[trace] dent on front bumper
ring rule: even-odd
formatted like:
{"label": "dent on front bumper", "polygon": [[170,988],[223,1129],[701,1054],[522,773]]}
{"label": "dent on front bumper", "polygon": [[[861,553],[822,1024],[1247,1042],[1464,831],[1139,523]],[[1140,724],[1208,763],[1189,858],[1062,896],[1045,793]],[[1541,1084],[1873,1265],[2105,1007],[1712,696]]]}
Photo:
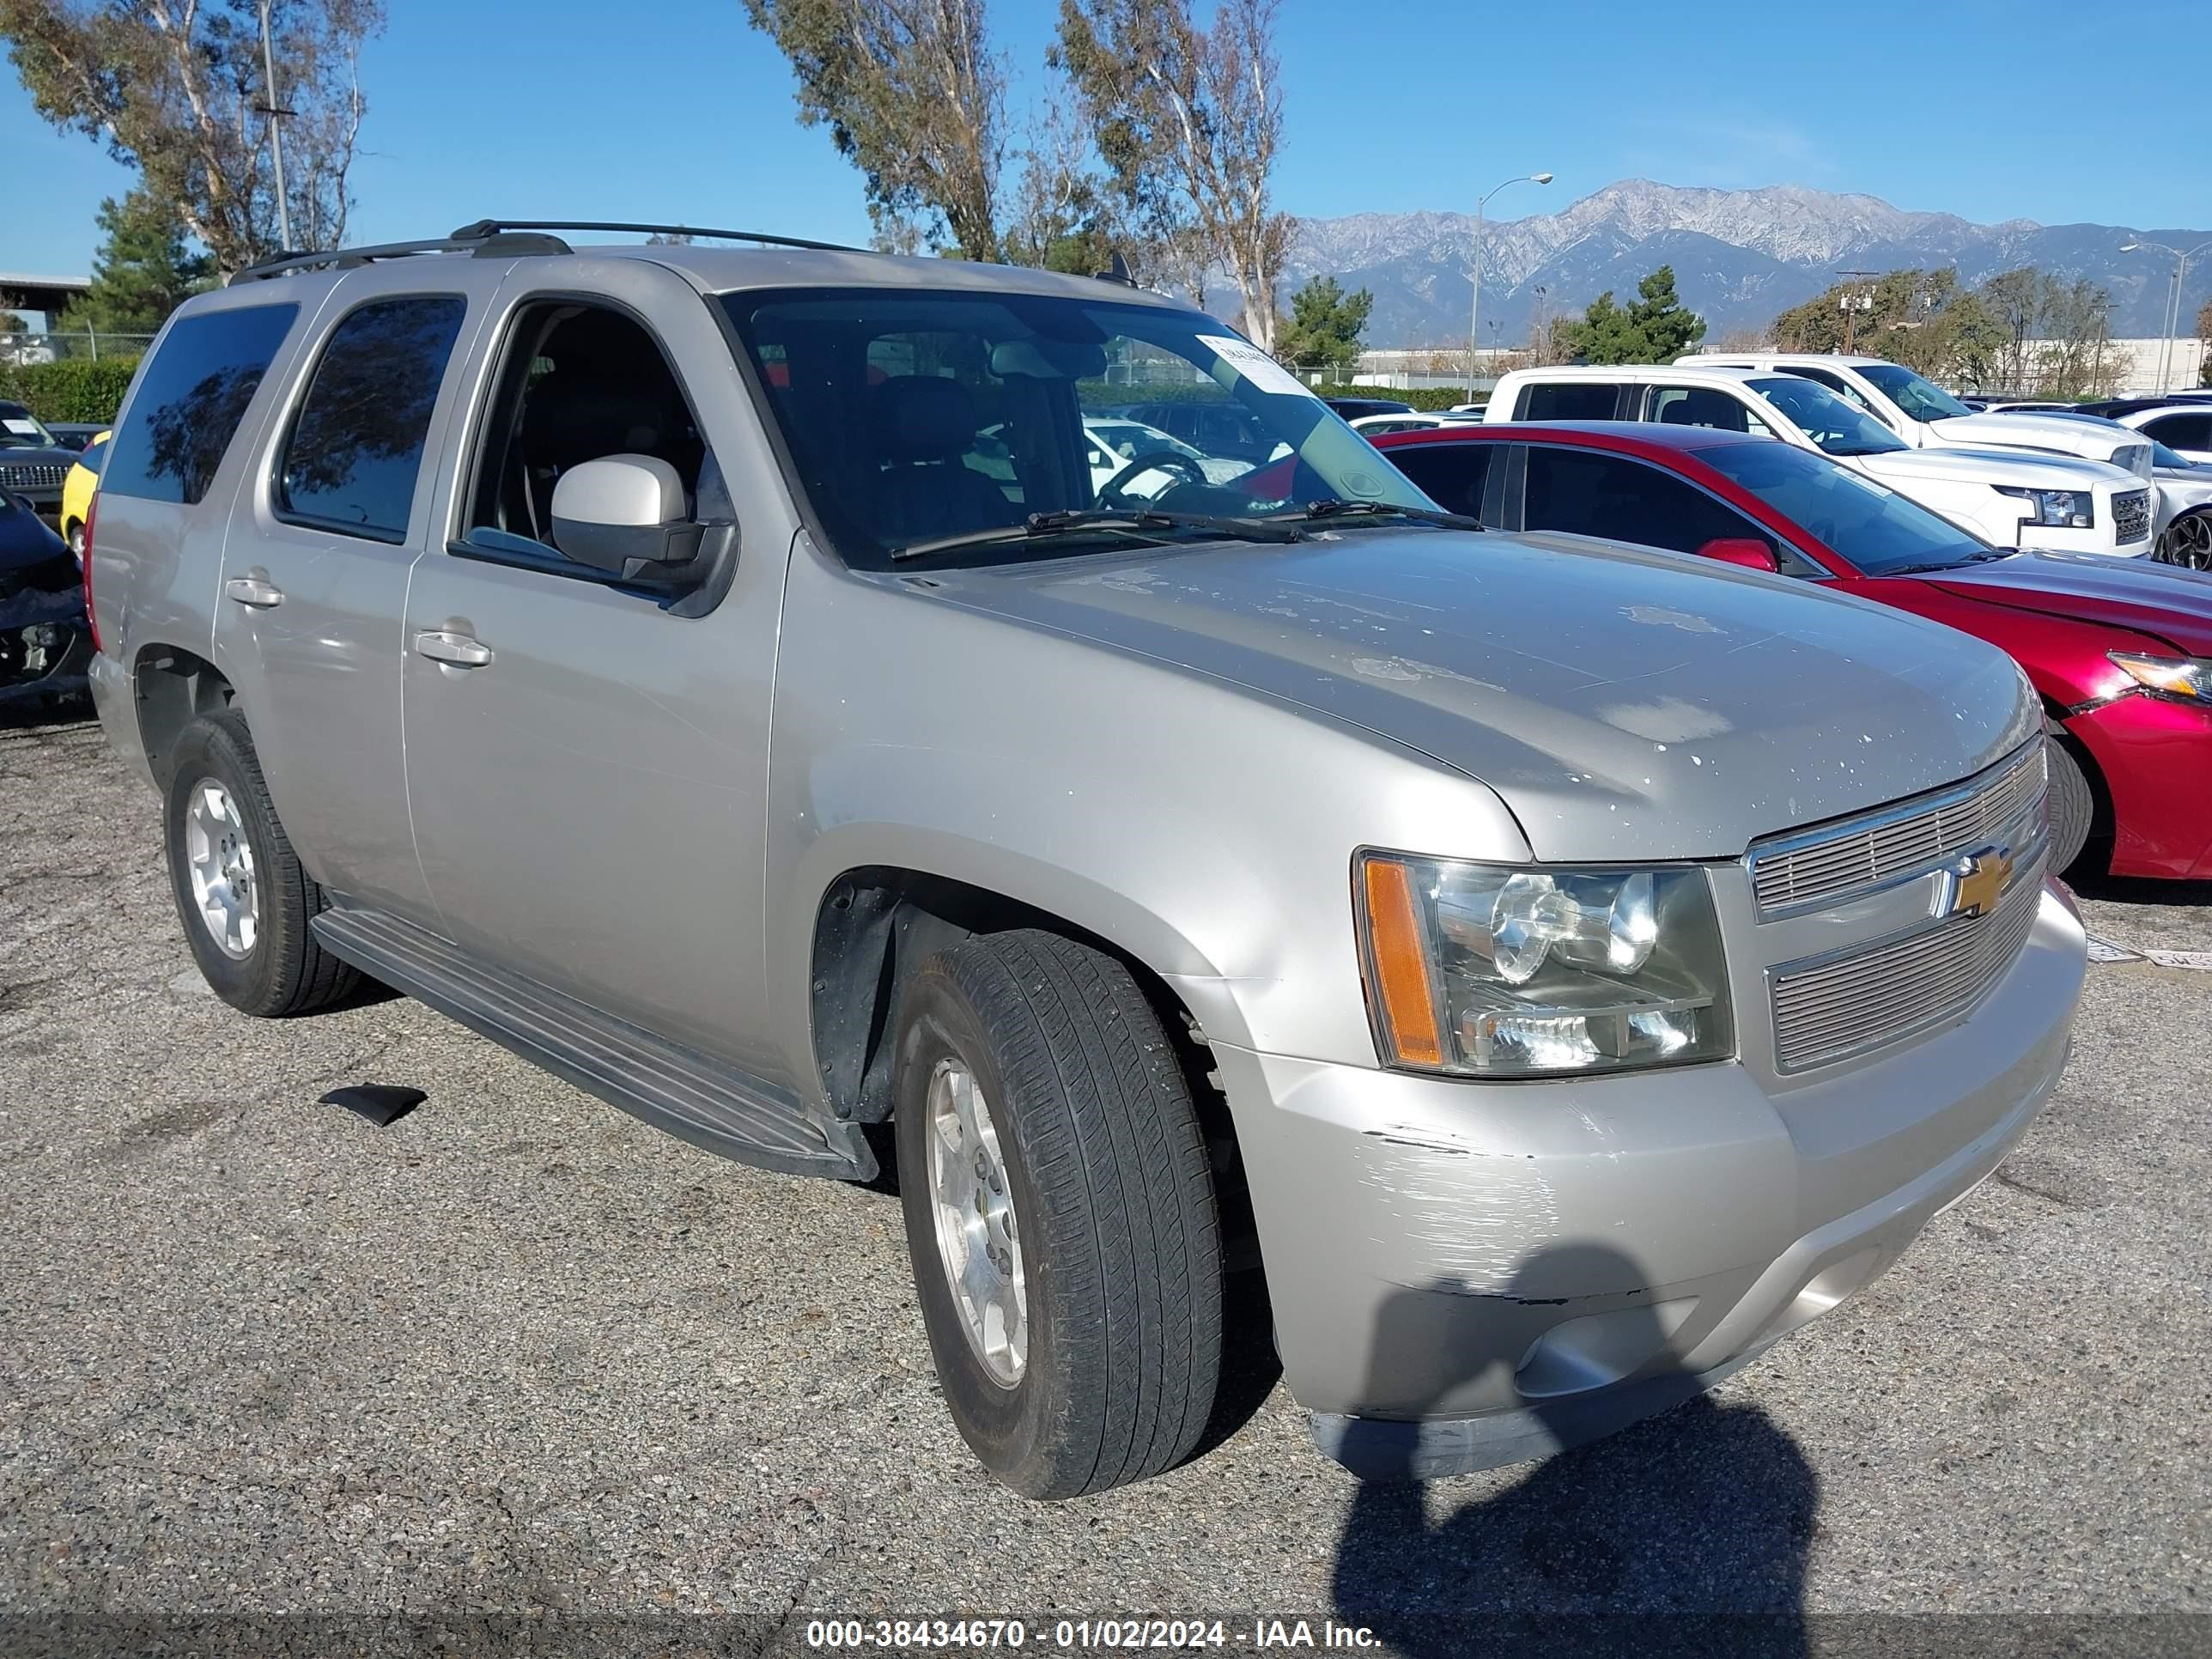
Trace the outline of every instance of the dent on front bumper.
{"label": "dent on front bumper", "polygon": [[1324,1449],[1364,1474],[1430,1477],[1520,1462],[1607,1432],[1694,1395],[1870,1282],[1895,1261],[1930,1218],[1995,1170],[2057,1084],[2082,975],[2083,932],[2068,906],[2046,890],[2027,946],[1990,994],[1957,1023],[1874,1060],[1769,1091],[1741,1063],[1601,1080],[1478,1086],[1216,1047],[1254,1196],[1285,1376]]}

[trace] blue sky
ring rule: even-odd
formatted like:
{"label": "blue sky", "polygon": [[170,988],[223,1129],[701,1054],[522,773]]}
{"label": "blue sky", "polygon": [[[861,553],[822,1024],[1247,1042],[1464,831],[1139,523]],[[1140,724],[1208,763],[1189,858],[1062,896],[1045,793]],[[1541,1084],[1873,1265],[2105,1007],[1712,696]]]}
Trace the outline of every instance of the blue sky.
{"label": "blue sky", "polygon": [[[1851,8],[1783,3],[1498,3],[1498,0],[1284,0],[1279,35],[1290,125],[1277,201],[1302,216],[1464,207],[1503,176],[1549,167],[1559,178],[1547,191],[1523,186],[1494,204],[1501,217],[1550,210],[1624,176],[1729,188],[1783,182],[1872,194],[1905,208],[1953,211],[1975,220],[2092,221],[2140,228],[2212,228],[2212,141],[2197,116],[2205,15],[2202,0],[2139,0],[2121,15],[2072,0],[1864,0]],[[358,167],[356,240],[437,234],[483,215],[672,219],[860,241],[867,231],[860,181],[821,131],[796,125],[787,69],[769,42],[745,26],[740,0],[664,0],[611,9],[598,0],[387,0],[391,24],[363,64],[372,107]],[[0,69],[0,139],[8,158],[0,216],[0,269],[68,274],[88,269],[99,199],[127,188],[129,175],[89,139],[57,133],[38,118],[11,71]],[[1047,93],[1042,53],[1056,11],[1053,0],[991,0],[1020,107]],[[2174,65],[2166,93],[2136,78]],[[2160,115],[2127,114],[2131,87]]]}

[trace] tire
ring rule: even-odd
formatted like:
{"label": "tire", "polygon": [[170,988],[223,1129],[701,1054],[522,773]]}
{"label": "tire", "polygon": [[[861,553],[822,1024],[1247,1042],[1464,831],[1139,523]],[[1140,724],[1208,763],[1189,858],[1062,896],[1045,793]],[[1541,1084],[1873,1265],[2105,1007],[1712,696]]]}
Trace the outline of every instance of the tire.
{"label": "tire", "polygon": [[2095,813],[2095,798],[2085,771],[2063,739],[2048,736],[2049,779],[2047,809],[2051,838],[2051,870],[2062,874],[2081,858],[2089,839]]}
{"label": "tire", "polygon": [[2155,556],[2163,562],[2197,569],[2212,569],[2212,509],[2198,509],[2179,514],[2160,537]]}
{"label": "tire", "polygon": [[[902,1000],[893,1091],[901,1194],[919,1300],[945,1401],[964,1440],[1001,1482],[1031,1498],[1061,1499],[1140,1480],[1178,1464],[1198,1443],[1214,1402],[1220,1368],[1223,1312],[1218,1218],[1208,1159],[1182,1070],[1166,1032],[1127,968],[1110,957],[1051,933],[1026,930],[974,938],[924,961]],[[976,1182],[979,1215],[1003,1193],[1011,1199],[1009,1261],[1024,1283],[1023,1358],[1015,1368],[1006,1344],[990,1358],[956,1300],[939,1229],[939,1115],[954,1115],[963,1074],[972,1080],[994,1135],[1002,1186]],[[1000,1239],[994,1211],[959,1236]],[[945,1161],[957,1173],[977,1142],[962,1119],[963,1157]]]}
{"label": "tire", "polygon": [[[187,942],[206,981],[221,999],[247,1014],[273,1018],[314,1012],[343,998],[359,983],[359,973],[320,946],[309,932],[309,920],[326,906],[322,890],[301,866],[270,801],[247,726],[235,710],[225,710],[194,719],[179,735],[164,805],[165,842],[172,885]],[[206,786],[212,786],[231,811],[222,835],[244,852],[229,867],[251,872],[242,902],[231,907],[250,915],[252,927],[229,929],[229,946],[219,943],[194,885],[194,856],[212,841],[207,813],[196,813]],[[222,886],[235,900],[240,896],[235,877],[226,877]]]}

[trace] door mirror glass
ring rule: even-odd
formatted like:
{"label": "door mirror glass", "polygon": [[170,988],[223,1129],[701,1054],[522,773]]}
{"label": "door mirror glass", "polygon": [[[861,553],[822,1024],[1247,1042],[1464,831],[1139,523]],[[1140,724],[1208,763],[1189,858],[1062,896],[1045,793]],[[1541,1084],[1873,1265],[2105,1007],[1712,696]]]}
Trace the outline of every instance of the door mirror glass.
{"label": "door mirror glass", "polygon": [[1705,542],[1697,548],[1697,556],[1769,573],[1778,573],[1781,566],[1773,550],[1765,542],[1752,538],[1717,538]]}
{"label": "door mirror glass", "polygon": [[622,580],[658,586],[681,585],[696,572],[702,527],[692,519],[682,479],[672,465],[656,457],[631,453],[586,461],[562,474],[553,492],[550,510],[554,544],[565,557],[611,574]]}

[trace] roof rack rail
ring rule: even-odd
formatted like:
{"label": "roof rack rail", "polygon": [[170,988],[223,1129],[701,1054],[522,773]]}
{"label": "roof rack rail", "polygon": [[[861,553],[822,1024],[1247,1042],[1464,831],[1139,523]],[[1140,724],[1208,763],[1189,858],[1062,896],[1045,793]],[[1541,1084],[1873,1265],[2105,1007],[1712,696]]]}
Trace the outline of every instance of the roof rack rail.
{"label": "roof rack rail", "polygon": [[869,250],[825,241],[741,230],[721,229],[684,225],[615,222],[499,221],[484,219],[460,228],[453,234],[456,240],[470,240],[514,232],[591,231],[709,238],[716,240],[747,241],[763,245],[817,251],[866,252]]}
{"label": "roof rack rail", "polygon": [[466,252],[477,257],[565,254],[574,252],[566,242],[550,235],[503,234],[495,228],[477,235],[473,226],[449,237],[363,246],[306,253],[283,252],[242,270],[230,279],[232,283],[264,279],[292,272],[326,267],[350,269],[378,260],[440,252]]}

